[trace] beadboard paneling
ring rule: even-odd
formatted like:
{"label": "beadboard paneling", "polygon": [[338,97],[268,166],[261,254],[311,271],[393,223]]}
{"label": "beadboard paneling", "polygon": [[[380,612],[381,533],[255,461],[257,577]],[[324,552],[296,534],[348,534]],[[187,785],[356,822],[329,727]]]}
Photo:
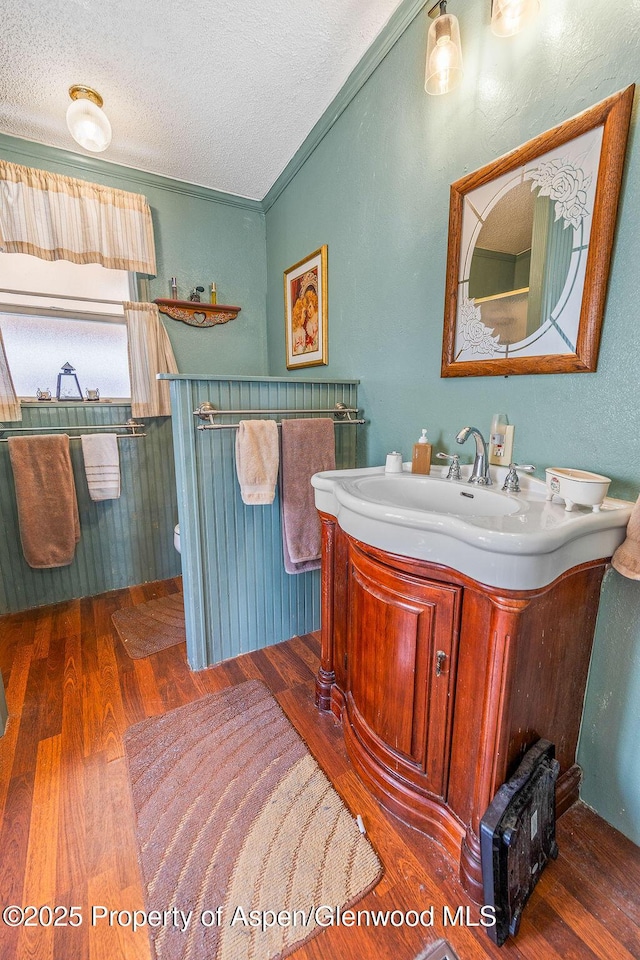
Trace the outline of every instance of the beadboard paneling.
{"label": "beadboard paneling", "polygon": [[[246,506],[242,501],[235,471],[235,430],[197,431],[198,418],[192,414],[201,402],[210,401],[217,409],[331,409],[338,400],[357,407],[357,381],[319,382],[262,378],[248,379],[191,379],[179,377],[171,381],[176,476],[181,535],[188,655],[191,666],[195,669],[320,628],[319,571],[293,575],[286,574],[283,563],[279,489],[272,505]],[[337,467],[355,466],[357,435],[364,427],[339,426],[335,427]]]}
{"label": "beadboard paneling", "polygon": [[[14,481],[6,442],[0,445],[0,613],[12,612],[69,599],[96,594],[134,584],[177,576],[180,571],[180,559],[173,547],[173,528],[177,519],[171,428],[168,417],[146,420],[146,438],[119,441],[121,476],[121,498],[96,503],[90,500],[85,478],[80,441],[70,444],[80,516],[81,537],[72,563],[68,567],[40,570],[31,569],[23,558],[19,535]],[[42,428],[88,424],[124,423],[132,414],[129,405],[43,404],[24,406],[22,426]],[[69,435],[80,435],[79,429]]]}

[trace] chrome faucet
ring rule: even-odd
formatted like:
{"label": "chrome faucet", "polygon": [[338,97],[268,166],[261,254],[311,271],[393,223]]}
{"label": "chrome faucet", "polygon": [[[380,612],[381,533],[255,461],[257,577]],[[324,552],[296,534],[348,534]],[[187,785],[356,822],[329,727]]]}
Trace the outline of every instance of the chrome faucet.
{"label": "chrome faucet", "polygon": [[456,437],[456,443],[463,444],[471,433],[474,437],[476,445],[476,453],[472,470],[471,475],[468,482],[483,485],[491,485],[492,481],[489,474],[489,466],[487,445],[481,433],[477,428],[470,426],[465,426],[459,432]]}

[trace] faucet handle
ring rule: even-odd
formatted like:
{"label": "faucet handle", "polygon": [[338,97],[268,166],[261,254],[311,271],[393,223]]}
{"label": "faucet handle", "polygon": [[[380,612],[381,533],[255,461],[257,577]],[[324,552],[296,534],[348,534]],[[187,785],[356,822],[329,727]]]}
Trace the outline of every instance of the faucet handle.
{"label": "faucet handle", "polygon": [[514,462],[509,463],[509,471],[505,479],[502,489],[503,491],[515,493],[520,492],[519,480],[517,471],[520,471],[528,473],[535,473],[536,467],[530,464],[521,465]]}
{"label": "faucet handle", "polygon": [[442,452],[435,453],[437,458],[450,461],[450,464],[446,479],[461,480],[461,475],[459,455],[448,455]]}

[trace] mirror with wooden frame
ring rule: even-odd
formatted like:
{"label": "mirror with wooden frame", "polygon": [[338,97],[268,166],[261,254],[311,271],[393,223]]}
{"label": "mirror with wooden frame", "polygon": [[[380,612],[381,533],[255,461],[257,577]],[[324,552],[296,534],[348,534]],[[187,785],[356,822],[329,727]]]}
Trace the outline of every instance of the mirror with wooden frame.
{"label": "mirror with wooden frame", "polygon": [[451,185],[442,369],[442,377],[581,372],[596,370],[609,267],[634,89],[634,84]]}

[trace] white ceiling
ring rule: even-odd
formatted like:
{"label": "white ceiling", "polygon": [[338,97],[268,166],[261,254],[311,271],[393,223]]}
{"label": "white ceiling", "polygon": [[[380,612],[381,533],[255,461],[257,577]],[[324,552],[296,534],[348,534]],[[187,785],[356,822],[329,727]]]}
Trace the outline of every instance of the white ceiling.
{"label": "white ceiling", "polygon": [[0,0],[0,132],[85,154],[67,132],[65,117],[71,84],[85,84],[99,90],[113,128],[113,142],[100,158],[252,199],[262,199],[402,0],[178,0]]}

